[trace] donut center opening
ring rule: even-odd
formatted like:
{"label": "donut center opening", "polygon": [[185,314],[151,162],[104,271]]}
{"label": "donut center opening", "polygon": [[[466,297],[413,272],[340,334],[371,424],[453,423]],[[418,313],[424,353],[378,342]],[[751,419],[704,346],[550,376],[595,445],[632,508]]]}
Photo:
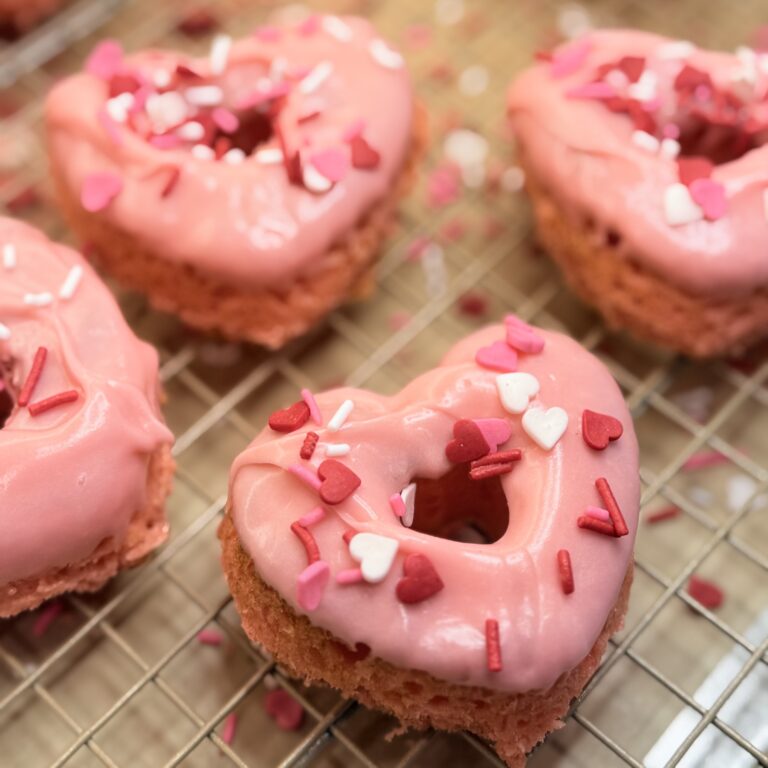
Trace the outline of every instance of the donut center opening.
{"label": "donut center opening", "polygon": [[247,156],[251,155],[256,149],[270,140],[274,136],[273,124],[270,116],[264,113],[252,110],[243,112],[238,114],[239,126],[233,133],[226,133],[220,127],[215,129],[211,143],[218,155],[231,149],[239,149]]}
{"label": "donut center opening", "polygon": [[703,116],[697,115],[688,117],[679,122],[680,133],[679,138],[681,156],[694,156],[707,158],[715,165],[727,163],[738,159],[750,151],[766,143],[766,136],[746,131],[742,122],[732,123],[711,122]]}
{"label": "donut center opening", "polygon": [[459,464],[437,479],[415,477],[411,482],[416,483],[415,511],[412,529],[436,537],[456,541],[484,544],[490,544],[499,540],[507,530],[509,522],[509,509],[501,481],[504,476],[496,476],[480,480],[472,480],[469,476],[469,464]]}
{"label": "donut center opening", "polygon": [[0,430],[3,429],[6,423],[12,414],[15,404],[12,396],[5,383],[4,377],[0,376]]}

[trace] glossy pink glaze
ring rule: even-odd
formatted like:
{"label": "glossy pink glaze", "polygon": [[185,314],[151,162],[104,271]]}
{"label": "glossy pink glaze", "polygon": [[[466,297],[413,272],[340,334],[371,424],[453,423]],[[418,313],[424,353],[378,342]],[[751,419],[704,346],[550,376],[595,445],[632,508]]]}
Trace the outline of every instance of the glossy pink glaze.
{"label": "glossy pink glaze", "polygon": [[[512,416],[502,408],[495,384],[497,374],[474,364],[476,349],[504,337],[504,328],[496,325],[466,338],[449,352],[443,365],[419,377],[392,398],[345,387],[316,396],[326,420],[346,398],[354,400],[354,409],[339,433],[313,427],[320,435],[319,447],[308,465],[317,466],[324,458],[323,443],[344,441],[352,450],[342,461],[362,479],[360,488],[310,529],[333,573],[318,608],[310,614],[311,621],[350,644],[367,643],[376,656],[403,667],[420,669],[446,680],[512,691],[547,688],[589,652],[618,596],[631,557],[638,518],[638,450],[632,422],[617,385],[603,365],[571,339],[555,333],[541,332],[547,343],[541,355],[521,355],[519,370],[536,375],[542,387],[533,404],[564,407],[570,418],[566,433],[550,452],[543,451],[521,430],[521,416]],[[503,448],[520,447],[524,454],[512,472],[502,477],[510,512],[510,527],[495,544],[466,544],[434,537],[403,527],[388,501],[416,477],[441,477],[451,467],[444,453],[456,420],[501,417],[512,425],[512,438]],[[281,436],[266,428],[236,460],[231,473],[230,492],[234,520],[242,545],[253,558],[259,573],[300,614],[296,593],[297,576],[306,567],[305,553],[288,526],[317,506],[318,496],[286,469],[296,462],[305,430]],[[336,575],[356,567],[341,536],[348,529],[396,538],[401,547],[383,583],[336,584]],[[616,539],[577,528],[576,519],[591,505],[601,504],[594,483],[598,476],[607,477],[629,526],[629,536]],[[394,597],[406,554],[427,554],[446,587],[420,604],[404,605]],[[580,435],[583,408],[605,412],[621,420],[625,435],[602,452],[588,448]],[[484,626],[489,617],[499,622],[504,670],[494,673],[487,671]],[[559,549],[569,549],[577,588],[570,597],[562,593],[556,557]]]}
{"label": "glossy pink glaze", "polygon": [[[758,147],[736,160],[717,166],[711,178],[725,185],[728,213],[716,221],[700,221],[681,226],[669,226],[663,213],[663,191],[678,180],[676,162],[646,151],[632,142],[633,124],[626,115],[612,113],[598,100],[566,98],[565,92],[593,81],[597,67],[630,56],[646,57],[646,66],[659,76],[660,114],[674,118],[672,82],[684,63],[709,73],[716,85],[734,88],[731,78],[742,66],[736,56],[696,49],[684,58],[668,58],[658,55],[671,40],[643,32],[613,30],[591,33],[588,52],[569,75],[553,78],[548,61],[534,65],[513,83],[508,94],[508,111],[531,173],[554,194],[558,202],[573,216],[590,215],[603,229],[612,228],[623,237],[628,252],[641,263],[685,290],[715,297],[732,297],[746,294],[768,283],[768,223],[762,198],[768,186],[768,146]],[[759,69],[754,94],[764,93],[768,86],[768,69]],[[753,110],[764,120],[768,114],[768,106],[763,102]]]}
{"label": "glossy pink glaze", "polygon": [[[173,437],[164,425],[158,404],[157,354],[150,346],[138,340],[127,326],[113,297],[80,255],[66,247],[52,243],[43,234],[20,222],[0,217],[0,247],[14,246],[17,266],[7,270],[0,261],[0,321],[10,332],[10,338],[0,342],[0,355],[13,360],[13,389],[18,390],[26,377],[38,346],[48,347],[47,359],[32,399],[38,401],[65,390],[76,389],[78,400],[33,417],[26,408],[15,408],[0,434],[0,584],[24,578],[86,558],[107,536],[122,540],[132,515],[144,506],[149,455],[163,444],[170,444]],[[71,300],[57,298],[60,288],[74,265],[80,265],[84,272]],[[23,304],[24,294],[50,292],[55,296],[52,306],[36,308]]]}
{"label": "glossy pink glaze", "polygon": [[[406,68],[384,66],[375,59],[369,48],[378,35],[367,21],[347,16],[341,22],[352,34],[348,41],[337,40],[321,23],[309,34],[296,28],[279,30],[277,35],[252,36],[233,44],[225,73],[215,78],[207,58],[193,59],[177,52],[147,51],[128,57],[127,64],[150,77],[158,72],[173,72],[178,64],[186,65],[205,77],[193,86],[217,83],[224,91],[224,107],[234,108],[278,62],[286,71],[300,74],[326,61],[333,67],[329,76],[309,95],[294,86],[278,119],[285,135],[307,155],[329,149],[350,153],[343,135],[356,124],[364,127],[365,140],[381,154],[380,164],[374,169],[352,169],[328,192],[317,194],[289,182],[283,163],[264,164],[251,155],[240,165],[196,159],[187,148],[157,149],[124,125],[113,125],[120,143],[115,142],[98,118],[108,96],[107,83],[86,73],[67,78],[53,89],[46,103],[49,145],[54,162],[62,167],[72,192],[78,199],[86,175],[98,172],[116,172],[125,183],[117,198],[99,215],[133,236],[163,258],[193,266],[220,279],[253,286],[281,286],[319,266],[323,254],[349,231],[377,201],[385,197],[402,165],[412,131],[412,92]],[[160,196],[171,165],[181,168],[180,180],[166,199]],[[320,107],[321,115],[301,123],[298,118]],[[274,136],[257,149],[278,149],[278,140]]]}

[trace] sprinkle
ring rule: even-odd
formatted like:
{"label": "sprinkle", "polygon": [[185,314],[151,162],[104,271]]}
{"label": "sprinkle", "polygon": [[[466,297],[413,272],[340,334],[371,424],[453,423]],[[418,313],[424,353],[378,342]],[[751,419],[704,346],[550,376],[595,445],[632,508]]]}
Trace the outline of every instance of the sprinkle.
{"label": "sprinkle", "polygon": [[716,609],[722,605],[725,596],[723,590],[713,582],[706,580],[694,574],[690,578],[687,589],[690,596],[706,608],[712,610]]}
{"label": "sprinkle", "polygon": [[310,191],[318,194],[327,192],[332,188],[333,184],[327,177],[322,174],[310,163],[306,163],[302,168],[302,181],[305,187]]}
{"label": "sprinkle", "polygon": [[176,91],[169,91],[161,94],[153,93],[148,96],[145,106],[145,110],[157,134],[178,125],[186,119],[189,113],[189,107],[183,96]]}
{"label": "sprinkle", "polygon": [[415,501],[417,489],[416,483],[409,483],[400,493],[405,509],[403,517],[400,519],[403,525],[410,528],[413,524],[415,513]]}
{"label": "sprinkle", "polygon": [[353,536],[349,543],[349,552],[353,559],[360,563],[360,568],[364,579],[370,583],[379,583],[385,579],[390,570],[399,547],[399,543],[397,539],[372,533],[363,532]]}
{"label": "sprinkle", "polygon": [[351,413],[354,407],[354,402],[347,398],[339,407],[329,421],[327,426],[330,431],[339,431],[342,427]]}
{"label": "sprinkle", "polygon": [[203,645],[212,646],[220,646],[223,641],[223,637],[221,633],[212,629],[202,629],[196,636],[199,643]]}
{"label": "sprinkle", "polygon": [[668,186],[664,191],[663,205],[665,218],[669,226],[678,226],[688,224],[702,220],[704,216],[702,209],[693,199],[687,187],[681,183],[675,183]]}
{"label": "sprinkle", "polygon": [[304,387],[300,392],[302,398],[309,408],[310,417],[315,424],[322,425],[322,416],[318,405],[311,391]]}
{"label": "sprinkle", "polygon": [[264,708],[269,717],[273,719],[278,727],[283,731],[290,732],[298,730],[302,725],[304,718],[304,710],[300,703],[286,691],[280,688],[268,691],[264,698]]}
{"label": "sprinkle", "polygon": [[685,59],[695,52],[695,46],[688,41],[681,40],[662,43],[656,50],[655,55],[661,59]]}
{"label": "sprinkle", "polygon": [[238,719],[237,714],[233,712],[228,715],[223,724],[221,736],[223,742],[228,745],[233,742],[236,734]]}
{"label": "sprinkle", "polygon": [[339,443],[337,444],[328,444],[325,448],[325,454],[330,457],[338,457],[345,456],[350,453],[351,448],[349,444],[343,443]]}
{"label": "sprinkle", "polygon": [[616,537],[614,527],[609,523],[597,519],[589,515],[585,515],[577,517],[577,524],[579,528],[590,530],[611,537]]}
{"label": "sprinkle", "polygon": [[670,159],[676,159],[680,153],[681,149],[680,143],[675,138],[664,138],[660,144],[660,155],[665,158]]}
{"label": "sprinkle", "polygon": [[241,148],[231,148],[223,156],[223,161],[230,165],[240,165],[246,160],[246,154]]}
{"label": "sprinkle", "polygon": [[660,142],[656,137],[642,130],[635,130],[632,134],[631,139],[633,143],[640,148],[645,150],[650,153],[655,154],[660,150]]}
{"label": "sprinkle", "polygon": [[724,185],[710,179],[696,179],[689,186],[690,195],[695,204],[701,207],[705,218],[709,221],[715,221],[721,218],[726,214],[727,208],[727,204],[726,191]]}
{"label": "sprinkle", "polygon": [[181,174],[181,170],[178,166],[174,166],[169,169],[169,175],[161,190],[161,198],[167,198],[171,193],[177,184]]}
{"label": "sprinkle", "polygon": [[103,80],[108,81],[119,72],[123,64],[123,49],[119,42],[111,39],[107,39],[98,43],[86,60],[84,68],[87,73]]}
{"label": "sprinkle", "polygon": [[289,433],[295,431],[303,426],[308,420],[310,416],[310,408],[303,399],[286,408],[275,411],[269,416],[268,423],[269,427],[274,431],[282,433]]}
{"label": "sprinkle", "polygon": [[557,552],[557,561],[561,584],[563,591],[566,595],[573,593],[575,588],[570,555],[568,550],[562,549]]}
{"label": "sprinkle", "polygon": [[291,465],[287,470],[293,474],[309,486],[316,491],[319,491],[322,485],[322,481],[318,478],[316,474],[308,469],[299,465]]}
{"label": "sprinkle", "polygon": [[337,583],[343,585],[348,585],[362,582],[364,579],[361,568],[354,568],[352,569],[346,569],[338,572],[336,578]]}
{"label": "sprinkle", "polygon": [[388,69],[399,69],[403,67],[404,63],[403,57],[396,51],[391,48],[381,39],[375,39],[370,42],[369,47],[370,53],[376,62]]}
{"label": "sprinkle", "polygon": [[73,296],[78,287],[83,275],[83,267],[80,265],[74,265],[70,270],[59,290],[59,297],[63,300],[70,300]]}
{"label": "sprinkle", "polygon": [[557,406],[546,409],[538,406],[527,408],[522,418],[522,428],[534,442],[545,451],[551,450],[561,438],[568,427],[569,417],[565,410]]}
{"label": "sprinkle", "polygon": [[366,121],[362,119],[357,119],[348,124],[343,130],[341,135],[341,139],[346,142],[351,142],[355,139],[362,136],[367,126]]}
{"label": "sprinkle", "polygon": [[333,65],[327,60],[319,63],[303,78],[299,84],[298,89],[301,93],[306,95],[311,94],[318,90],[330,76],[333,71]]}
{"label": "sprinkle", "polygon": [[309,460],[314,453],[320,436],[316,433],[311,431],[305,436],[300,452],[300,458],[304,460]]}
{"label": "sprinkle", "polygon": [[317,473],[319,478],[322,482],[319,489],[320,498],[327,504],[333,505],[341,503],[354,493],[361,484],[361,479],[349,468],[335,459],[330,458],[325,460],[318,466]]}
{"label": "sprinkle", "polygon": [[493,619],[487,619],[485,625],[487,664],[488,670],[492,672],[498,672],[502,670],[502,662],[499,635],[499,628],[497,620]]}
{"label": "sprinkle", "polygon": [[230,110],[223,107],[218,107],[213,110],[211,116],[214,124],[224,132],[229,134],[234,133],[238,130],[240,123],[239,118]]}
{"label": "sprinkle", "polygon": [[459,76],[458,87],[461,93],[466,96],[475,97],[479,96],[487,90],[490,78],[489,73],[487,68],[479,65],[473,65],[464,69]]}
{"label": "sprinkle", "polygon": [[4,341],[10,339],[11,335],[10,329],[4,324],[0,322],[0,340]]}
{"label": "sprinkle", "polygon": [[538,379],[530,373],[524,372],[514,372],[500,375],[496,377],[496,386],[502,405],[507,412],[514,414],[521,414],[528,408],[530,399],[539,392],[540,386]]}
{"label": "sprinkle", "polygon": [[405,559],[403,566],[403,577],[399,581],[396,587],[396,596],[399,601],[405,604],[414,604],[422,602],[436,594],[444,588],[444,584],[433,564],[427,556],[419,553],[411,553]]}
{"label": "sprinkle", "polygon": [[316,170],[331,182],[336,183],[341,181],[347,175],[350,165],[350,159],[349,152],[344,149],[329,148],[314,153],[310,156],[309,160]]}
{"label": "sprinkle", "polygon": [[59,601],[55,601],[49,603],[41,609],[35,620],[32,629],[32,635],[38,638],[42,637],[46,634],[50,627],[63,611],[64,607],[63,603]]}
{"label": "sprinkle", "polygon": [[647,515],[645,519],[648,524],[654,524],[669,520],[677,517],[681,514],[681,510],[677,507],[673,505],[670,505]]}
{"label": "sprinkle", "polygon": [[297,600],[301,608],[309,612],[314,611],[319,605],[330,577],[330,567],[328,563],[322,560],[316,560],[308,565],[297,578]]}
{"label": "sprinkle", "polygon": [[74,390],[69,390],[57,394],[46,399],[29,404],[28,409],[32,416],[36,416],[58,406],[76,401],[79,396],[78,392]]}
{"label": "sprinkle", "polygon": [[183,95],[189,104],[201,107],[213,107],[221,104],[223,97],[223,91],[219,86],[213,85],[204,85],[187,88]]}
{"label": "sprinkle", "polygon": [[610,523],[611,521],[610,513],[605,509],[591,505],[586,507],[586,514],[591,517],[595,519]]}
{"label": "sprinkle", "polygon": [[486,465],[470,469],[469,475],[470,479],[477,481],[487,479],[492,477],[510,473],[515,466],[511,463],[500,463],[498,464]]}
{"label": "sprinkle", "polygon": [[458,303],[459,312],[469,317],[476,317],[481,318],[486,316],[488,312],[488,301],[482,294],[471,292],[467,292],[460,297]]}
{"label": "sprinkle", "polygon": [[628,534],[628,528],[608,482],[606,478],[601,477],[597,479],[595,485],[610,515],[616,537],[621,537]]}
{"label": "sprinkle", "polygon": [[24,294],[23,301],[25,305],[29,306],[38,307],[40,308],[49,306],[53,301],[53,295],[49,292],[43,292],[39,293],[28,293]]}
{"label": "sprinkle", "polygon": [[322,506],[318,506],[300,518],[298,522],[302,527],[307,528],[320,522],[325,518],[325,511]]}
{"label": "sprinkle", "polygon": [[623,433],[623,425],[619,420],[612,416],[585,409],[582,415],[582,436],[586,445],[595,450],[604,450],[613,441],[620,439]]}
{"label": "sprinkle", "polygon": [[326,32],[341,42],[349,42],[353,37],[353,30],[349,25],[336,16],[330,15],[326,15],[322,17],[321,25]]}
{"label": "sprinkle", "polygon": [[591,51],[593,46],[592,41],[587,38],[583,38],[553,53],[550,60],[549,72],[551,77],[558,79],[568,76],[576,72],[583,66]]}
{"label": "sprinkle", "polygon": [[121,178],[115,174],[106,172],[85,175],[81,191],[81,203],[84,209],[89,212],[97,212],[107,208],[114,198],[118,196],[123,188],[123,183]]}
{"label": "sprinkle", "polygon": [[211,47],[209,58],[211,72],[214,76],[223,74],[227,66],[230,51],[232,43],[232,38],[227,35],[217,35],[213,40]]}
{"label": "sprinkle", "polygon": [[15,268],[17,263],[17,257],[15,245],[7,242],[3,247],[2,251],[3,265],[6,270],[11,270]]}
{"label": "sprinkle", "polygon": [[264,149],[258,150],[254,156],[257,162],[267,165],[280,164],[283,162],[284,156],[282,151],[278,148],[268,148]]}
{"label": "sprinkle", "polygon": [[713,450],[709,451],[700,451],[694,454],[685,461],[682,467],[683,471],[688,471],[701,469],[728,463],[729,459],[723,454],[718,451]]}
{"label": "sprinkle", "polygon": [[47,348],[42,346],[37,349],[29,372],[18,397],[18,406],[25,407],[29,404],[32,395],[41,375],[47,356]]}
{"label": "sprinkle", "polygon": [[544,338],[531,326],[513,314],[505,315],[504,321],[506,333],[506,340],[509,345],[520,352],[531,354],[539,354],[543,349],[545,345]]}
{"label": "sprinkle", "polygon": [[216,157],[214,150],[209,146],[202,144],[196,144],[191,148],[190,152],[193,157],[199,160],[214,160]]}
{"label": "sprinkle", "polygon": [[392,510],[396,517],[401,518],[405,516],[406,509],[401,493],[395,493],[390,496],[389,501]]}
{"label": "sprinkle", "polygon": [[506,373],[517,371],[518,357],[516,351],[508,344],[503,340],[498,340],[487,346],[479,348],[475,355],[475,362],[480,366],[487,369]]}
{"label": "sprinkle", "polygon": [[309,565],[316,562],[320,559],[319,549],[316,541],[312,533],[303,526],[300,521],[291,524],[290,529],[299,539],[304,547]]}

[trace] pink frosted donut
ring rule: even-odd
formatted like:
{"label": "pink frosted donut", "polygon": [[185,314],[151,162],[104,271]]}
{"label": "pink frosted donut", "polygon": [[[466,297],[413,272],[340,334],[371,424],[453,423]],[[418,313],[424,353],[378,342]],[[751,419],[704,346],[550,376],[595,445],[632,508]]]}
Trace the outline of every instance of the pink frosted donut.
{"label": "pink frosted donut", "polygon": [[296,27],[265,27],[238,41],[217,35],[207,57],[195,58],[180,52],[152,50],[126,56],[116,41],[102,41],[86,63],[85,72],[63,80],[50,93],[46,107],[51,161],[63,209],[81,237],[95,246],[93,256],[124,283],[148,294],[158,307],[176,312],[193,325],[276,347],[304,330],[361,286],[392,217],[395,202],[411,179],[422,130],[415,122],[411,84],[401,56],[384,42],[368,22],[354,17],[314,16]]}
{"label": "pink frosted donut", "polygon": [[270,417],[269,425],[236,460],[231,471],[229,513],[222,527],[225,571],[246,631],[302,677],[326,681],[367,703],[390,711],[409,725],[470,729],[492,740],[511,766],[554,727],[597,664],[608,637],[621,624],[631,579],[633,543],[638,521],[638,454],[632,423],[618,387],[603,365],[568,337],[534,329],[511,316],[504,324],[476,333],[455,346],[439,367],[421,376],[391,398],[356,389],[340,389],[304,399]]}
{"label": "pink frosted donut", "polygon": [[541,56],[541,60],[516,79],[509,91],[508,110],[542,239],[577,292],[606,316],[611,325],[628,328],[641,336],[695,356],[730,354],[766,334],[768,327],[768,147],[768,54],[741,47],[735,55],[701,50],[690,43],[630,30],[598,31]]}
{"label": "pink frosted donut", "polygon": [[66,590],[94,591],[121,568],[134,565],[165,540],[168,529],[163,509],[174,468],[169,449],[173,438],[163,422],[158,403],[157,355],[152,348],[137,339],[128,327],[110,293],[78,253],[49,241],[43,234],[22,223],[0,217],[0,462],[4,472],[0,490],[0,616],[14,615]]}

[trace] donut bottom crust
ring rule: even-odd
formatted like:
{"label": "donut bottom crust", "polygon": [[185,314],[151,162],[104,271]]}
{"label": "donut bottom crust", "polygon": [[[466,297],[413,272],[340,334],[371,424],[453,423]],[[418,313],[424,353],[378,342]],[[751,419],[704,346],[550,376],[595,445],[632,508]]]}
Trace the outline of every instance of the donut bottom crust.
{"label": "donut bottom crust", "polygon": [[190,265],[171,261],[150,250],[137,238],[112,225],[97,213],[92,215],[83,209],[77,195],[66,184],[63,172],[55,157],[50,161],[59,209],[81,241],[89,246],[86,255],[95,265],[127,287],[145,295],[156,309],[177,315],[189,326],[204,331],[214,331],[231,340],[243,340],[275,349],[305,332],[332,310],[347,300],[368,297],[373,291],[373,267],[382,242],[395,223],[397,203],[414,184],[418,168],[427,143],[426,111],[417,104],[410,146],[404,163],[387,196],[373,206],[356,226],[345,234],[342,240],[318,258],[318,268],[280,289],[243,287],[200,271]]}
{"label": "donut bottom crust", "polygon": [[481,687],[463,686],[440,680],[423,671],[397,667],[372,655],[356,660],[354,652],[323,629],[312,625],[308,618],[298,614],[257,574],[254,563],[240,543],[229,509],[217,531],[222,547],[222,563],[226,579],[246,633],[252,641],[259,643],[295,676],[309,683],[322,681],[370,707],[392,713],[404,726],[419,729],[468,730],[489,741],[510,768],[524,766],[527,753],[551,731],[563,726],[562,718],[598,666],[610,637],[623,626],[633,575],[633,563],[629,566],[618,598],[597,640],[587,656],[574,668],[561,676],[550,689],[509,694]]}
{"label": "donut bottom crust", "polygon": [[532,203],[538,240],[560,267],[569,285],[577,295],[600,312],[610,327],[627,330],[639,337],[695,358],[706,358],[738,354],[751,344],[768,335],[768,286],[758,287],[749,295],[733,298],[713,298],[686,292],[645,267],[627,251],[625,245],[614,246],[607,242],[608,233],[600,229],[600,222],[592,223],[585,211],[581,222],[567,216],[555,197],[539,183],[535,169],[525,162],[525,152],[521,151],[520,161],[525,172],[526,188]]}
{"label": "donut bottom crust", "polygon": [[90,555],[81,561],[48,570],[38,575],[9,583],[0,586],[0,618],[8,618],[26,610],[34,609],[43,602],[67,592],[96,592],[121,570],[139,565],[147,556],[167,539],[168,529],[165,513],[165,501],[170,492],[175,465],[169,445],[161,445],[150,457],[148,464],[146,502],[142,509],[137,510],[130,522],[124,538],[119,543],[111,538],[103,540]]}

